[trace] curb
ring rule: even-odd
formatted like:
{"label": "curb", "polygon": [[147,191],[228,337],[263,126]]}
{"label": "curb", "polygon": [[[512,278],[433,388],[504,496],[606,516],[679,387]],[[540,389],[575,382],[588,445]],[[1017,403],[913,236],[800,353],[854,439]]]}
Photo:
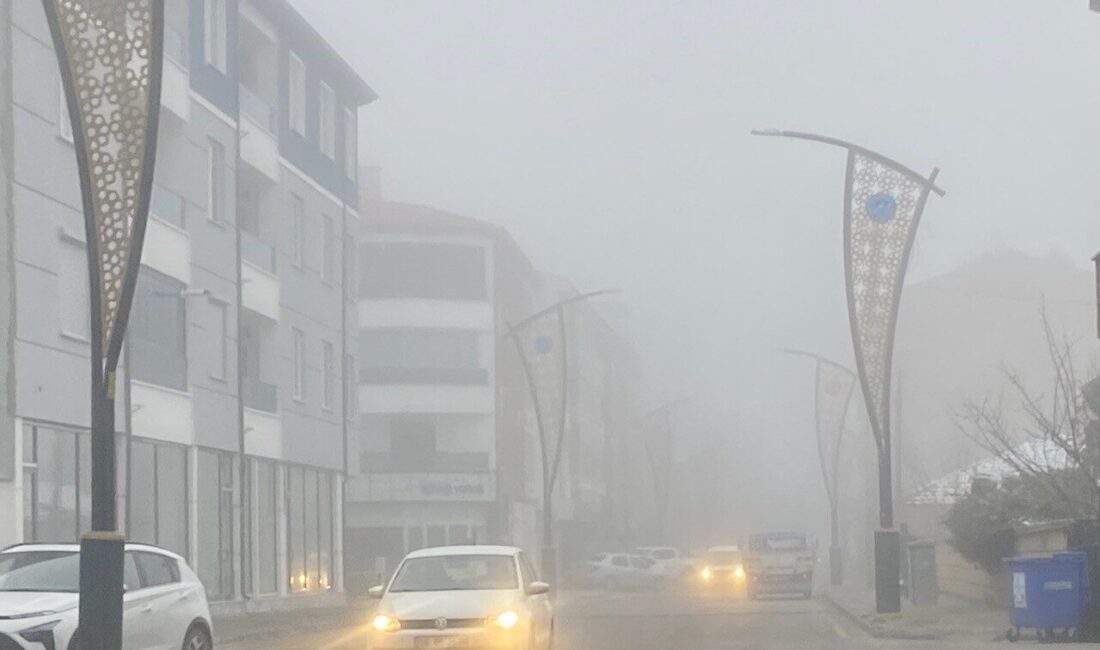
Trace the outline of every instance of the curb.
{"label": "curb", "polygon": [[830,592],[826,591],[823,600],[840,613],[850,622],[874,638],[881,639],[927,641],[940,640],[946,637],[945,633],[919,632],[896,629],[876,624],[866,620],[839,602]]}
{"label": "curb", "polygon": [[334,625],[345,625],[353,621],[354,610],[350,608],[340,608],[341,614],[337,616],[327,617],[310,616],[301,621],[297,621],[292,624],[273,625],[250,631],[238,631],[225,636],[218,633],[218,628],[232,627],[231,622],[235,619],[247,619],[250,615],[244,614],[214,622],[214,639],[216,646],[228,645],[244,641],[254,641],[258,639],[279,636],[287,632],[302,633],[309,633],[321,631],[328,629]]}

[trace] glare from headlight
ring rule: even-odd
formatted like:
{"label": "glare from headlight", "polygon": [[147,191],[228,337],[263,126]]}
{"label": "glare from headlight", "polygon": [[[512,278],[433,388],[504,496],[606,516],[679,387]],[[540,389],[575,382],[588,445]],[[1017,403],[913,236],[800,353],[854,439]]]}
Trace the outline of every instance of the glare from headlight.
{"label": "glare from headlight", "polygon": [[401,629],[400,621],[398,619],[382,614],[377,614],[372,620],[371,625],[376,631],[383,632],[395,632]]}
{"label": "glare from headlight", "polygon": [[703,569],[701,573],[701,577],[705,580],[710,580],[712,576],[712,572],[709,567]]}
{"label": "glare from headlight", "polygon": [[491,618],[491,624],[503,629],[510,629],[514,627],[518,624],[520,618],[517,612],[512,610],[508,610],[496,616]]}
{"label": "glare from headlight", "polygon": [[737,579],[743,579],[745,576],[745,572],[742,566],[738,565],[734,571],[734,577]]}

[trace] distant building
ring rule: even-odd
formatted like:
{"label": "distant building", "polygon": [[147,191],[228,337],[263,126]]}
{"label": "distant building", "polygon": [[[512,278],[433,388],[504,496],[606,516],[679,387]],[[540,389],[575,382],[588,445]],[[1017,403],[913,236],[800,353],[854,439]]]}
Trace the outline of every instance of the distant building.
{"label": "distant building", "polygon": [[[375,98],[371,90],[285,0],[178,0],[166,5],[165,54],[158,156],[151,213],[121,374],[118,405],[120,519],[126,537],[180,551],[195,567],[216,610],[317,605],[338,599],[342,587],[341,508],[348,409],[344,386],[356,316],[347,283],[358,219],[357,157],[358,109]],[[0,125],[0,207],[0,301],[5,408],[0,427],[0,545],[21,541],[72,541],[90,525],[88,286],[82,211],[70,123],[41,2],[14,0],[0,20],[0,79]]]}

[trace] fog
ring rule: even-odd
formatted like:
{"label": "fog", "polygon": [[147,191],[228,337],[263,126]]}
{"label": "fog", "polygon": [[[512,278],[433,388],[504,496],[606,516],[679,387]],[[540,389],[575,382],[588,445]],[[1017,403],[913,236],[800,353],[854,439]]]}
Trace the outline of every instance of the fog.
{"label": "fog", "polygon": [[813,436],[812,364],[780,355],[779,348],[804,348],[851,364],[841,245],[844,152],[812,143],[751,137],[750,128],[770,126],[826,133],[882,151],[925,175],[938,165],[947,197],[929,200],[907,276],[910,283],[937,276],[990,252],[1010,248],[1041,256],[1056,250],[1083,272],[1100,243],[1100,197],[1093,179],[1100,160],[1100,84],[1095,83],[1100,50],[1100,16],[1087,12],[1084,0],[830,0],[826,2],[427,2],[342,0],[294,2],[381,96],[361,114],[362,162],[381,167],[386,198],[430,204],[504,225],[541,269],[568,277],[581,290],[617,288],[630,311],[630,334],[647,368],[652,403],[688,397],[674,417],[678,458],[725,438],[753,452],[744,501],[768,497],[768,526],[824,516]]}

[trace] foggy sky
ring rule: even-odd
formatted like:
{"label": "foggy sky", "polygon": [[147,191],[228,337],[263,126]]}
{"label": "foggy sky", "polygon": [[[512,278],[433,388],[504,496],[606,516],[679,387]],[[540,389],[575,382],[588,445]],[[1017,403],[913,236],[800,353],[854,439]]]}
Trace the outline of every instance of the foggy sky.
{"label": "foggy sky", "polygon": [[987,250],[1011,246],[1035,253],[1063,250],[1084,265],[1100,246],[1100,55],[1100,15],[1088,11],[1086,0],[826,0],[815,2],[744,0],[724,2],[526,1],[295,0],[296,5],[382,96],[361,112],[361,158],[382,168],[384,193],[390,199],[430,204],[506,225],[539,267],[572,279],[579,289],[622,288],[631,311],[633,332],[659,398],[689,397],[711,420],[738,419],[783,447],[812,427],[811,368],[776,353],[778,347],[798,347],[851,359],[843,292],[841,222],[844,152],[812,143],[750,137],[750,128],[770,126],[826,133],[877,149],[924,173],[939,165],[946,198],[931,197],[921,227],[909,280],[945,271]]}

